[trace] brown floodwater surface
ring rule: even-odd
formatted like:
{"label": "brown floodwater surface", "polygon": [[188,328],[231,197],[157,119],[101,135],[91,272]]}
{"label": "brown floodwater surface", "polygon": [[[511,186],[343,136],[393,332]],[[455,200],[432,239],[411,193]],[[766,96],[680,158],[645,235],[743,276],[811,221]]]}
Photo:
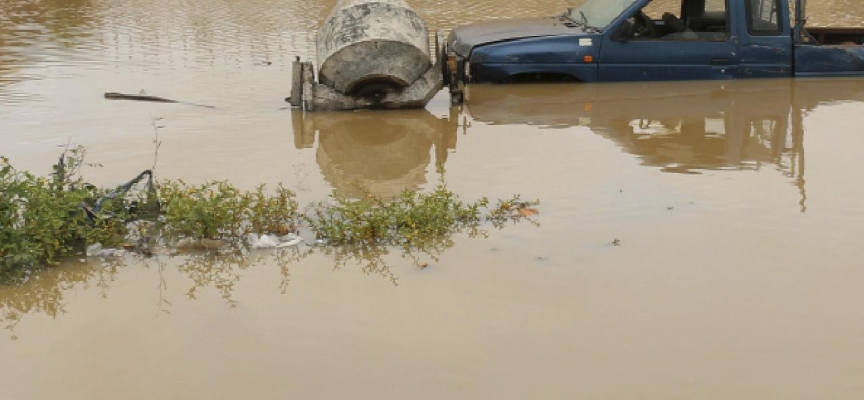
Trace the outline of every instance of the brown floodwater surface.
{"label": "brown floodwater surface", "polygon": [[[262,252],[239,258],[196,255],[148,259],[76,260],[35,276],[25,285],[0,288],[0,399],[392,399],[864,399],[864,156],[864,79],[583,85],[470,86],[464,108],[451,109],[443,92],[425,110],[307,114],[285,109],[293,57],[311,57],[315,29],[335,2],[255,0],[105,0],[43,1],[0,0],[0,150],[16,167],[44,174],[68,142],[87,146],[89,161],[105,165],[84,170],[89,179],[106,186],[124,182],[154,163],[154,119],[159,117],[157,175],[195,182],[226,178],[245,188],[282,182],[304,203],[323,200],[332,192],[354,197],[367,191],[390,196],[405,188],[426,190],[443,178],[462,198],[525,196],[542,200],[536,222],[487,228],[488,238],[457,235],[417,261],[398,252],[367,254],[305,246],[284,253]],[[474,1],[410,1],[434,28],[447,29],[476,19],[557,14],[579,1]],[[838,1],[809,2],[813,25],[864,25],[864,2]],[[214,107],[104,100],[103,92],[141,92]]]}

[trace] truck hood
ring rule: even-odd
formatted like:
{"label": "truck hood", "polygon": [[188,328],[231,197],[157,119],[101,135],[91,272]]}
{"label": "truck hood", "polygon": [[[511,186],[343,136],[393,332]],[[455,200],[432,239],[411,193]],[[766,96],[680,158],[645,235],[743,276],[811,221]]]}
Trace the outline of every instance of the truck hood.
{"label": "truck hood", "polygon": [[468,57],[474,47],[487,44],[525,38],[534,37],[581,34],[585,32],[581,27],[573,24],[561,16],[552,17],[496,20],[475,23],[456,28],[451,32],[448,41],[449,48],[461,56]]}

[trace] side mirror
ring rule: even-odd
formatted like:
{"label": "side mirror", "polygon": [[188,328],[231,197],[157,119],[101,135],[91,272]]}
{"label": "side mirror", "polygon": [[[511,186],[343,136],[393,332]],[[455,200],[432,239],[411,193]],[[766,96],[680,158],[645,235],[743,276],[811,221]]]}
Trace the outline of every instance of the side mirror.
{"label": "side mirror", "polygon": [[636,23],[631,19],[626,19],[612,34],[611,39],[614,41],[625,42],[635,37],[636,27]]}

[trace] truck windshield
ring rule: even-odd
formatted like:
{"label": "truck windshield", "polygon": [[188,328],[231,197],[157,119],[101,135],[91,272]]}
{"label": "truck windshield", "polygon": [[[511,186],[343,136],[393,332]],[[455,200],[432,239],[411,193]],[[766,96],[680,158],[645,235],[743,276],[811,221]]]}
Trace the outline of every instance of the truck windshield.
{"label": "truck windshield", "polygon": [[567,17],[571,20],[602,29],[606,28],[611,22],[634,4],[637,0],[588,0],[579,7],[572,8],[568,10]]}

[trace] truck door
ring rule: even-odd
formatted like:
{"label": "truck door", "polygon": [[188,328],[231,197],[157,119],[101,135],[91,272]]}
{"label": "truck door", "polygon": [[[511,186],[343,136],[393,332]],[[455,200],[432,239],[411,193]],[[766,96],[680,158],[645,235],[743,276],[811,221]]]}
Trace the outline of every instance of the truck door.
{"label": "truck door", "polygon": [[[738,76],[738,39],[735,34],[736,19],[729,5],[731,0],[682,0],[681,9],[668,9],[668,2],[655,0],[610,27],[604,35],[601,50],[599,80],[604,81],[698,80],[720,80],[733,79]],[[624,29],[627,24],[631,29]]]}
{"label": "truck door", "polygon": [[738,6],[744,6],[741,15],[745,16],[740,36],[740,55],[739,76],[746,78],[790,77],[793,75],[791,30],[789,18],[788,2],[779,0],[745,0]]}

